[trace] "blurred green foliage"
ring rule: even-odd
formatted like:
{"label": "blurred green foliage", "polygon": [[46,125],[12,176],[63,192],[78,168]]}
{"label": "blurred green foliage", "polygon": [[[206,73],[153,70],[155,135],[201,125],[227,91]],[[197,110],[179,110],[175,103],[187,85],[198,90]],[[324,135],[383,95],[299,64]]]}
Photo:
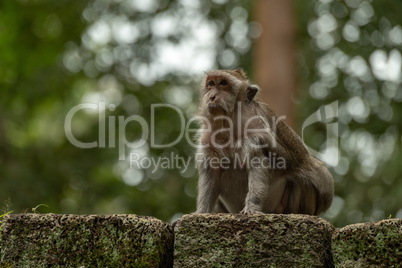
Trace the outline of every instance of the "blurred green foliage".
{"label": "blurred green foliage", "polygon": [[[176,155],[187,159],[194,156],[194,150],[184,138],[170,148],[151,148],[149,136],[146,144],[136,149],[125,147],[125,153],[119,146],[119,135],[125,135],[129,142],[140,141],[143,130],[138,122],[129,122],[125,129],[119,129],[121,120],[137,114],[150,124],[152,113],[151,105],[161,103],[176,105],[183,113],[187,121],[197,110],[198,86],[204,71],[215,68],[233,68],[241,65],[252,77],[253,39],[258,37],[261,27],[252,20],[252,1],[197,0],[125,1],[75,1],[18,0],[0,2],[0,202],[11,199],[13,211],[28,211],[39,204],[47,204],[49,209],[42,207],[40,211],[62,213],[133,213],[153,216],[168,221],[195,210],[196,172],[193,164],[189,169],[145,169],[129,168],[130,153],[155,158]],[[391,214],[402,218],[402,183],[398,178],[402,171],[401,162],[401,62],[402,32],[400,14],[402,1],[297,1],[299,82],[300,88],[298,107],[300,123],[324,104],[339,100],[339,121],[340,161],[337,167],[331,169],[336,183],[336,197],[330,210],[323,216],[338,226],[356,222],[382,219]],[[170,108],[155,109],[155,138],[157,142],[169,143],[178,137],[182,126],[178,114]],[[85,149],[76,147],[65,137],[65,119],[70,109],[82,103],[99,103],[105,101],[105,109],[77,111],[72,120],[72,135],[82,142],[105,142],[104,148]],[[305,129],[305,143],[314,148],[322,148],[327,130],[323,123]],[[112,125],[116,135],[110,132]]]}
{"label": "blurred green foliage", "polygon": [[[402,169],[400,163],[402,159],[401,144],[402,59],[401,55],[402,41],[402,20],[398,14],[402,11],[402,1],[368,1],[352,0],[340,1],[320,0],[306,4],[298,2],[297,11],[299,22],[300,47],[299,52],[299,67],[300,83],[303,89],[299,107],[301,120],[318,109],[319,106],[337,101],[339,105],[339,146],[338,150],[340,156],[338,165],[331,169],[335,182],[335,198],[331,209],[323,215],[337,226],[358,222],[382,220],[389,215],[402,218],[402,183],[399,179]],[[325,139],[325,125],[321,124],[310,128],[306,133],[305,142],[314,148],[322,149]]]}
{"label": "blurred green foliage", "polygon": [[[129,153],[137,153],[150,157],[168,156],[172,154],[187,158],[193,156],[194,150],[184,139],[173,147],[163,149],[151,148],[147,145],[137,149],[125,148],[125,161],[119,160],[119,120],[134,115],[140,116],[150,123],[151,104],[171,103],[182,109],[186,117],[192,116],[196,110],[196,103],[199,81],[204,71],[221,65],[229,68],[241,64],[247,68],[251,61],[246,55],[251,45],[248,35],[247,1],[224,5],[211,1],[78,1],[20,1],[0,2],[0,118],[0,201],[11,199],[14,211],[29,211],[38,204],[43,203],[49,205],[48,211],[59,213],[136,213],[142,215],[151,215],[168,221],[176,214],[193,212],[195,205],[196,172],[193,164],[188,170],[166,169],[134,169],[129,167]],[[67,113],[78,104],[91,102],[98,105],[100,101],[106,101],[107,111],[79,110],[72,119],[72,136],[83,142],[101,142],[99,114],[105,111],[105,148],[84,149],[73,146],[66,137],[64,126]],[[156,142],[168,142],[178,136],[182,126],[177,114],[168,108],[156,110],[155,137]],[[124,135],[132,143],[140,138],[143,130],[137,122],[127,123]],[[109,128],[111,122],[115,127],[115,146],[111,146]],[[243,28],[243,35],[236,35],[236,29],[229,30],[234,21]],[[237,41],[238,47],[227,44],[233,41],[233,37],[242,39]],[[197,38],[207,38],[200,44],[192,39]],[[181,49],[189,46],[189,52]]]}

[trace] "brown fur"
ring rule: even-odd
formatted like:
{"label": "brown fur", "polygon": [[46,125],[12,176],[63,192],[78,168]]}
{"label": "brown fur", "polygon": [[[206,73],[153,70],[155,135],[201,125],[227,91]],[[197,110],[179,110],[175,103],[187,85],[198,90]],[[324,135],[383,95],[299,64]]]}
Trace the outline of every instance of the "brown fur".
{"label": "brown fur", "polygon": [[[333,183],[331,175],[323,163],[312,156],[305,147],[300,137],[289,127],[275,115],[268,105],[256,99],[255,95],[258,90],[257,86],[250,84],[245,73],[242,69],[234,70],[219,70],[208,72],[201,88],[199,112],[201,127],[198,134],[200,147],[197,154],[199,176],[197,206],[197,213],[223,212],[240,213],[299,213],[317,215],[327,209],[331,204],[333,197]],[[254,167],[252,163],[246,162],[237,166],[232,165],[238,159],[244,159],[247,155],[252,159],[271,164]],[[272,156],[284,160],[285,168],[279,168],[272,164]],[[217,166],[212,164],[215,159],[222,163],[225,158],[232,164],[225,166]]]}

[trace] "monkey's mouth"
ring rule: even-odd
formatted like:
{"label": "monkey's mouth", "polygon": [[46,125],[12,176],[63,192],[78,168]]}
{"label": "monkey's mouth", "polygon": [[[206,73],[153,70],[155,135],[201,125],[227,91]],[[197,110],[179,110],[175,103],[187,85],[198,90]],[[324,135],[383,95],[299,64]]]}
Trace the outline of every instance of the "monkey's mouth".
{"label": "monkey's mouth", "polygon": [[210,103],[209,105],[208,103],[208,109],[209,113],[214,114],[218,113],[222,113],[224,111],[223,107],[218,104],[214,103]]}

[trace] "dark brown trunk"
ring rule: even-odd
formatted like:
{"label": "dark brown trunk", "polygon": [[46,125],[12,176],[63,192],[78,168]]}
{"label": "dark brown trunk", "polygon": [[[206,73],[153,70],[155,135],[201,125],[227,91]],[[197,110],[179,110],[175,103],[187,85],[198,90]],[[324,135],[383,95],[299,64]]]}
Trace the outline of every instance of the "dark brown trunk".
{"label": "dark brown trunk", "polygon": [[296,69],[295,62],[295,29],[294,6],[292,0],[257,0],[255,4],[255,19],[262,27],[262,33],[256,42],[255,47],[254,71],[256,82],[261,88],[260,96],[263,101],[269,104],[278,116],[286,116],[285,122],[293,128],[295,128],[294,108],[295,104],[293,100],[295,98],[296,84],[295,73]]}

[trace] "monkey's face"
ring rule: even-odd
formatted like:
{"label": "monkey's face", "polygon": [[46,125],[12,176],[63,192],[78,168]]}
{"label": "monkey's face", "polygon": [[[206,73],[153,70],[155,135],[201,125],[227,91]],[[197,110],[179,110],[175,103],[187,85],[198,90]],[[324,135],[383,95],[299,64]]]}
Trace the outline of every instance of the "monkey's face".
{"label": "monkey's face", "polygon": [[201,105],[205,111],[212,115],[230,115],[233,111],[236,101],[237,92],[236,91],[231,83],[231,81],[228,76],[224,75],[208,75],[205,81],[205,87],[204,94]]}

